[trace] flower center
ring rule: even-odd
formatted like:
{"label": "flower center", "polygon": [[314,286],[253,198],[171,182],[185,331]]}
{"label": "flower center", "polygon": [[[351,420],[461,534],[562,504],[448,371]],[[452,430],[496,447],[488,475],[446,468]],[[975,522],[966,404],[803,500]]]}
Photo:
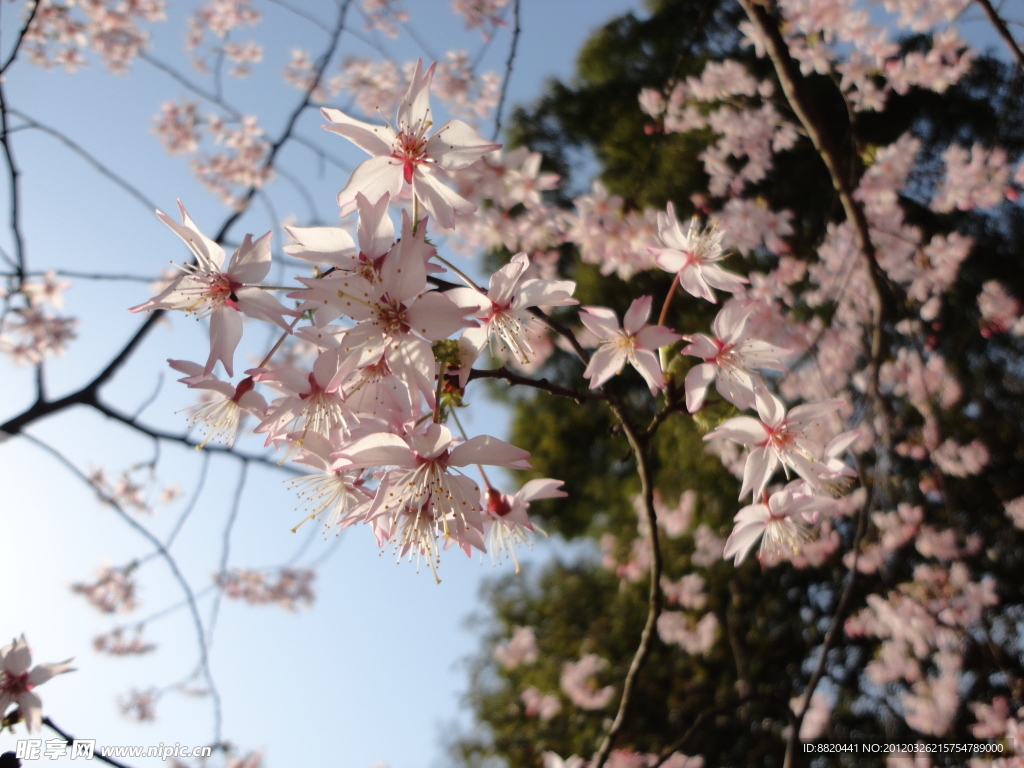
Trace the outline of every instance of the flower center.
{"label": "flower center", "polygon": [[391,157],[401,161],[403,165],[403,175],[405,182],[411,184],[416,166],[427,162],[425,147],[426,143],[422,136],[402,132],[398,134]]}
{"label": "flower center", "polygon": [[31,690],[34,686],[28,682],[29,675],[28,671],[20,674],[14,675],[10,673],[4,673],[4,677],[0,681],[0,694],[15,698]]}

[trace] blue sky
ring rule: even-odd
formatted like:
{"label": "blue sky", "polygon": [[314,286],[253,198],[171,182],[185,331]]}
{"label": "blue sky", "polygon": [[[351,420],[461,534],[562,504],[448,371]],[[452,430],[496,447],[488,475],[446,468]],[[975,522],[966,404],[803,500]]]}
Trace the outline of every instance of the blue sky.
{"label": "blue sky", "polygon": [[[257,469],[248,473],[230,538],[229,566],[256,567],[315,560],[332,550],[318,573],[314,608],[297,613],[224,601],[210,650],[211,668],[222,698],[225,736],[243,748],[264,748],[268,766],[367,766],[382,761],[394,768],[421,768],[444,764],[441,743],[469,723],[459,704],[467,683],[465,660],[478,646],[478,636],[463,627],[466,616],[481,607],[476,594],[493,567],[447,553],[438,586],[429,573],[379,554],[368,531],[354,528],[338,543],[288,533],[300,516],[279,472]],[[91,651],[92,638],[120,622],[130,625],[182,599],[164,563],[154,559],[139,570],[141,609],[111,621],[69,593],[70,582],[87,580],[104,559],[119,565],[150,552],[147,544],[52,458],[25,440],[0,443],[4,550],[0,578],[7,587],[0,617],[0,637],[27,633],[37,663],[75,656],[78,670],[40,687],[45,713],[74,735],[108,744],[209,743],[212,723],[210,700],[169,693],[159,702],[156,722],[135,725],[118,715],[115,697],[131,687],[166,686],[188,675],[197,662],[194,628],[184,610],[147,623],[145,637],[159,645],[156,653],[136,658],[110,658]],[[212,235],[227,211],[193,179],[184,161],[164,155],[149,127],[161,102],[188,94],[179,84],[141,61],[126,76],[110,76],[95,60],[74,77],[20,63],[8,72],[5,86],[11,103],[38,121],[63,131],[169,213],[180,197],[200,227]],[[184,261],[184,248],[149,210],[44,134],[24,130],[15,135],[14,146],[23,174],[24,223],[29,267],[155,275],[172,260]],[[571,75],[574,54],[592,27],[638,4],[619,0],[522,0],[522,32],[508,99],[512,105],[539,95],[546,77]],[[144,283],[77,280],[66,296],[67,312],[80,318],[79,337],[64,356],[48,362],[47,379],[54,396],[81,386],[132,333],[139,320],[125,311],[150,295]],[[178,316],[151,336],[103,395],[131,412],[164,384],[143,415],[147,423],[171,431],[181,430],[188,397],[172,380],[163,361],[206,354],[203,328]],[[264,15],[263,25],[236,37],[267,43],[267,57],[245,82],[228,81],[226,95],[243,113],[257,112],[273,137],[298,96],[277,76],[295,45],[318,50],[324,34],[274,4],[255,2]],[[29,432],[57,448],[85,472],[101,466],[112,474],[153,456],[154,444],[84,409],[33,425]],[[229,458],[213,456],[202,496],[172,552],[196,592],[208,585],[222,549],[240,466]],[[478,50],[480,35],[464,33],[444,1],[405,2],[418,37],[434,52],[456,47]],[[162,538],[182,512],[204,457],[185,447],[164,445],[157,468],[160,483],[181,483],[185,498],[140,522]],[[323,218],[334,217],[334,195],[346,180],[336,168],[322,173],[308,151],[291,147],[283,161],[309,184]],[[185,18],[195,4],[169,3],[167,23],[153,27],[153,54],[189,72],[181,47]],[[0,360],[0,422],[32,401],[31,374]],[[502,410],[485,406],[464,417],[470,432],[503,433],[507,419]],[[305,216],[306,206],[288,185],[277,181],[267,190],[278,214]],[[231,232],[234,239],[269,228],[267,209],[257,204]],[[483,60],[483,68],[500,68],[508,52],[509,29],[500,30]],[[400,62],[425,54],[407,36],[381,42]],[[5,52],[10,44],[20,6],[5,4],[1,29]],[[294,0],[294,5],[329,21],[331,3]],[[321,142],[320,117],[310,109],[299,131]],[[366,54],[367,46],[346,34],[341,53]],[[337,137],[326,137],[332,152],[360,161]],[[13,748],[14,738],[2,734],[0,751]],[[210,613],[211,595],[198,603],[205,618]],[[545,558],[551,547],[541,542],[534,555]],[[0,235],[8,252],[11,238],[5,228]],[[161,764],[152,759],[132,761],[137,766]],[[0,206],[7,211],[6,180]]]}

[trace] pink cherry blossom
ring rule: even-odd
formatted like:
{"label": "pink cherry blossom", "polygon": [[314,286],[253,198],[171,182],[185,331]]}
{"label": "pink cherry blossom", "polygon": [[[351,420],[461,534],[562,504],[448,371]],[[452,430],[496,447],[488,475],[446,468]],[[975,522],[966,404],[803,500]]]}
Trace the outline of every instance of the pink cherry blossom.
{"label": "pink cherry blossom", "polygon": [[715,229],[704,231],[696,218],[692,220],[688,231],[684,234],[676,217],[673,204],[669,202],[665,213],[659,212],[657,218],[659,239],[665,247],[647,249],[656,256],[657,265],[666,271],[677,273],[680,287],[692,295],[716,303],[716,299],[712,288],[733,292],[739,291],[748,280],[722,269],[717,263],[724,258],[722,246],[723,231]]}
{"label": "pink cherry blossom", "polygon": [[530,686],[521,691],[520,698],[524,705],[524,715],[528,717],[537,717],[543,722],[547,722],[562,711],[562,705],[557,695],[550,693],[544,694],[534,686]]}
{"label": "pink cherry blossom", "polygon": [[527,452],[490,436],[476,436],[459,445],[445,426],[431,422],[424,431],[411,433],[406,439],[390,433],[370,434],[355,441],[336,454],[338,460],[334,468],[394,467],[384,474],[365,516],[367,522],[380,521],[389,540],[393,537],[398,556],[425,557],[436,576],[437,543],[440,536],[448,537],[467,550],[471,545],[483,550],[480,490],[476,483],[456,470],[469,465],[492,465],[521,469],[529,469]]}
{"label": "pink cherry blossom", "polygon": [[658,618],[657,626],[658,634],[662,641],[666,643],[677,645],[691,655],[702,655],[706,653],[713,647],[718,635],[719,622],[714,613],[707,613],[698,622],[681,611],[665,611]]}
{"label": "pink cherry blossom", "polygon": [[189,422],[193,426],[198,425],[200,430],[205,436],[199,448],[205,447],[208,441],[220,442],[229,447],[234,443],[243,415],[249,414],[263,420],[268,406],[262,395],[254,391],[255,381],[250,375],[236,385],[223,381],[206,372],[204,367],[189,361],[167,360],[171,367],[188,375],[179,381],[194,389],[210,393],[209,398],[192,407]]}
{"label": "pink cherry blossom", "polygon": [[567,493],[561,490],[562,481],[545,478],[528,481],[516,494],[509,496],[489,487],[485,492],[483,508],[487,521],[487,545],[493,559],[499,559],[506,553],[512,558],[518,574],[520,567],[514,551],[515,546],[523,544],[529,545],[529,533],[536,531],[543,532],[528,519],[527,512],[531,502],[539,499],[567,497]]}
{"label": "pink cherry blossom", "polygon": [[576,662],[564,662],[559,682],[562,690],[577,707],[588,710],[604,709],[610,702],[615,693],[615,688],[610,685],[599,689],[593,677],[608,667],[608,661],[594,654],[586,654]]}
{"label": "pink cherry blossom", "polygon": [[6,711],[9,705],[14,704],[20,709],[21,715],[30,733],[39,730],[42,724],[42,702],[33,689],[49,680],[56,675],[71,671],[71,658],[63,662],[51,664],[40,664],[31,669],[31,652],[23,634],[19,639],[13,640],[11,644],[0,648],[0,717]]}
{"label": "pink cherry blossom", "polygon": [[513,629],[513,634],[511,639],[500,644],[495,648],[494,653],[496,660],[506,669],[514,669],[520,665],[530,665],[537,661],[539,654],[533,629],[529,627],[518,626]]}
{"label": "pink cherry blossom", "polygon": [[834,503],[825,497],[796,494],[788,490],[781,490],[764,499],[763,503],[753,504],[742,508],[734,518],[736,524],[726,543],[723,555],[726,559],[734,556],[734,564],[738,565],[744,559],[758,539],[762,539],[760,551],[762,557],[775,559],[799,552],[808,535],[808,527],[818,512],[829,509]]}
{"label": "pink cherry blossom", "polygon": [[353,119],[336,109],[324,108],[321,112],[330,123],[325,128],[350,140],[372,156],[357,167],[337,198],[344,216],[354,208],[356,193],[361,192],[374,204],[386,193],[397,197],[405,184],[411,185],[413,195],[440,226],[449,229],[455,226],[455,214],[472,212],[476,207],[443,184],[448,172],[465,168],[500,145],[487,142],[465,123],[457,120],[448,121],[428,137],[427,133],[432,125],[428,91],[436,64],[422,72],[422,62],[418,61],[405,99],[399,107],[396,118],[397,131],[389,125],[376,126]]}
{"label": "pink cherry blossom", "polygon": [[596,388],[621,371],[627,362],[641,374],[647,383],[652,394],[665,387],[660,362],[655,351],[674,342],[681,337],[662,325],[645,326],[652,304],[652,296],[643,296],[634,300],[624,316],[621,328],[614,313],[611,309],[596,307],[583,307],[579,319],[602,343],[593,355],[584,373],[584,377],[590,379],[590,388]]}
{"label": "pink cherry blossom", "polygon": [[749,447],[739,499],[751,491],[757,498],[763,491],[776,468],[780,465],[793,470],[815,489],[819,489],[828,470],[820,460],[824,449],[808,432],[808,428],[822,417],[842,407],[843,401],[833,400],[799,406],[787,413],[781,401],[761,385],[755,390],[755,398],[760,420],[749,417],[737,417],[729,419],[705,436],[705,440],[724,438]]}
{"label": "pink cherry blossom", "polygon": [[702,358],[704,362],[691,368],[685,379],[687,408],[692,414],[703,406],[708,387],[714,381],[719,392],[724,398],[742,410],[755,407],[754,382],[761,379],[750,369],[759,368],[786,370],[786,365],[781,361],[788,355],[787,351],[764,342],[747,338],[747,321],[754,306],[734,300],[727,303],[717,315],[712,325],[714,338],[698,333],[687,338],[691,342],[681,353]]}
{"label": "pink cherry blossom", "polygon": [[255,241],[248,234],[233,254],[225,271],[223,267],[225,253],[219,245],[202,234],[179,202],[183,222],[180,226],[160,211],[156,215],[189,246],[196,262],[182,266],[184,273],[159,294],[146,302],[131,308],[133,312],[161,309],[181,310],[199,317],[210,317],[211,351],[203,372],[210,373],[218,361],[222,362],[229,376],[233,375],[233,355],[243,333],[240,313],[278,325],[287,331],[291,329],[282,317],[291,313],[267,292],[254,285],[265,278],[270,269],[270,232]]}
{"label": "pink cherry blossom", "polygon": [[488,294],[482,294],[473,288],[463,287],[450,290],[446,294],[456,305],[467,308],[481,322],[480,326],[463,330],[459,343],[461,368],[460,375],[460,386],[465,386],[472,364],[489,342],[493,356],[499,359],[509,357],[521,364],[529,364],[536,354],[533,346],[544,331],[543,326],[527,309],[536,306],[565,306],[579,303],[571,296],[576,287],[573,281],[534,279],[520,280],[531,264],[526,253],[519,253],[506,265],[498,270],[490,277]]}

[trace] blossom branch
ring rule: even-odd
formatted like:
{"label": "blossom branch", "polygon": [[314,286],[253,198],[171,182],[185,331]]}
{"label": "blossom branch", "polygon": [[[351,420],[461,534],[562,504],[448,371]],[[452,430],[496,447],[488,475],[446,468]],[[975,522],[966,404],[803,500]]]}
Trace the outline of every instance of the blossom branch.
{"label": "blossom branch", "polygon": [[657,621],[662,609],[662,596],[660,582],[662,570],[662,555],[659,544],[657,517],[654,506],[654,482],[651,464],[649,441],[639,434],[620,403],[611,402],[610,407],[617,418],[629,443],[637,463],[637,471],[641,484],[641,491],[648,528],[651,548],[650,581],[648,597],[648,614],[639,643],[623,683],[623,689],[617,713],[605,735],[593,762],[594,768],[602,768],[611,753],[615,740],[625,723],[633,697],[638,676],[646,661],[656,633]]}
{"label": "blossom branch", "polygon": [[586,400],[607,400],[608,396],[599,391],[570,389],[550,382],[545,378],[535,379],[512,372],[505,367],[491,369],[473,369],[469,377],[469,381],[488,378],[505,380],[512,385],[522,385],[545,391],[555,395],[568,398],[579,404]]}
{"label": "blossom branch", "polygon": [[749,19],[765,40],[766,49],[788,102],[826,166],[847,218],[853,228],[858,248],[865,262],[876,300],[872,345],[872,366],[869,389],[869,399],[877,395],[878,376],[882,352],[883,324],[892,322],[896,315],[896,301],[888,280],[878,261],[864,209],[853,197],[852,169],[842,155],[834,138],[828,131],[804,87],[803,77],[782,36],[777,24],[755,0],[739,0]]}
{"label": "blossom branch", "polygon": [[14,247],[14,261],[19,282],[23,281],[26,267],[23,235],[21,230],[20,209],[21,203],[19,178],[20,172],[14,158],[9,135],[9,110],[5,90],[4,80],[0,76],[0,144],[8,170],[10,202],[10,225]]}

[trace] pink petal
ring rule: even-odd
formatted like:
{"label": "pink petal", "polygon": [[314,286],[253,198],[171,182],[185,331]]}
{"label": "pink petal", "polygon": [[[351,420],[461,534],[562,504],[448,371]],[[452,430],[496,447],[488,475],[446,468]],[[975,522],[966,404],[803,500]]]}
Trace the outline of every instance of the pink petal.
{"label": "pink petal", "polygon": [[321,115],[332,124],[323,126],[325,130],[338,134],[350,140],[369,154],[375,156],[388,156],[391,152],[396,136],[393,130],[386,126],[377,126],[357,120],[346,115],[339,110],[331,108],[321,108]]}
{"label": "pink petal", "polygon": [[346,215],[356,208],[356,195],[360,193],[368,200],[376,203],[386,194],[393,198],[401,191],[404,182],[402,164],[386,155],[369,158],[356,167],[345,186],[338,194],[337,201],[342,210],[342,215]]}
{"label": "pink petal", "polygon": [[712,324],[712,329],[718,339],[734,346],[742,337],[748,320],[754,308],[754,304],[733,300],[726,303],[719,312]]}
{"label": "pink petal", "polygon": [[590,379],[590,389],[600,386],[621,370],[627,359],[626,351],[608,344],[604,344],[594,353],[584,373],[584,377]]}
{"label": "pink petal", "polygon": [[703,334],[694,334],[689,337],[690,344],[684,348],[680,353],[693,356],[706,360],[712,360],[719,354],[719,347],[707,336]]}
{"label": "pink petal", "polygon": [[499,149],[501,145],[488,142],[467,124],[459,120],[451,120],[440,127],[426,143],[425,150],[428,157],[436,161],[439,166],[447,170],[455,170],[464,168],[481,158],[486,153]]}
{"label": "pink petal", "polygon": [[638,349],[633,352],[631,363],[640,373],[648,384],[652,395],[656,394],[658,390],[666,386],[658,357],[652,351],[644,349]]}
{"label": "pink petal", "polygon": [[336,468],[347,467],[358,468],[362,467],[383,466],[415,467],[416,463],[415,455],[406,442],[396,435],[382,432],[368,435],[354,442],[333,455],[341,460],[335,463]]}
{"label": "pink petal", "polygon": [[562,306],[579,304],[577,300],[572,297],[576,286],[575,281],[563,280],[528,279],[522,282],[519,287],[519,293],[514,302],[513,308],[518,309],[531,306]]}
{"label": "pink petal", "polygon": [[717,371],[717,367],[707,363],[702,363],[691,368],[686,377],[684,382],[687,410],[691,413],[697,412],[703,405],[709,385],[714,381]]}
{"label": "pink petal", "polygon": [[515,288],[522,275],[529,267],[529,259],[525,252],[520,252],[513,257],[510,263],[497,270],[489,280],[488,298],[500,307],[510,306]]}
{"label": "pink petal", "polygon": [[751,490],[755,498],[759,498],[778,464],[778,460],[774,452],[769,447],[763,449],[753,448],[748,456],[744,469],[743,481],[739,497],[742,500]]}
{"label": "pink petal", "polygon": [[745,445],[760,445],[766,438],[767,434],[764,424],[760,421],[751,417],[741,416],[728,419],[704,437],[705,440],[723,438]]}
{"label": "pink petal", "polygon": [[765,529],[764,522],[737,525],[727,539],[723,553],[723,559],[728,559],[734,557],[734,565],[738,565],[746,557],[750,550],[762,535]]}
{"label": "pink petal", "polygon": [[266,277],[270,270],[271,264],[271,256],[270,241],[272,233],[268,232],[253,242],[251,234],[246,234],[241,245],[236,249],[229,262],[226,273],[231,279],[239,283],[248,284],[258,283]]}
{"label": "pink petal", "polygon": [[409,309],[406,314],[407,320],[412,330],[432,341],[444,340],[460,329],[475,323],[465,319],[468,309],[457,307],[446,295],[436,292],[429,292],[418,299]]}
{"label": "pink petal", "polygon": [[514,496],[521,502],[526,503],[541,499],[567,497],[568,493],[559,489],[563,485],[563,481],[545,478],[528,481]]}
{"label": "pink petal", "polygon": [[419,134],[425,124],[431,122],[431,112],[429,102],[429,88],[436,66],[436,62],[431,64],[427,71],[423,73],[422,60],[418,59],[407,91],[396,113],[396,124],[400,132]]}
{"label": "pink petal", "polygon": [[648,326],[640,330],[636,335],[636,340],[639,347],[648,350],[656,350],[672,344],[680,339],[681,337],[667,328],[659,325],[660,326]]}
{"label": "pink petal", "polygon": [[424,261],[415,254],[408,255],[403,253],[403,249],[393,249],[384,259],[380,271],[382,292],[386,294],[391,299],[407,304],[426,288],[426,267]]}
{"label": "pink petal", "polygon": [[649,316],[653,297],[648,295],[639,297],[633,301],[623,317],[623,329],[632,335],[636,335],[639,330],[643,327]]}
{"label": "pink petal", "polygon": [[33,686],[37,686],[46,682],[56,675],[75,670],[71,667],[72,658],[63,662],[55,663],[40,664],[33,668],[28,677],[28,683]]}
{"label": "pink petal", "polygon": [[476,436],[468,440],[463,444],[452,449],[448,462],[450,466],[467,466],[471,464],[479,464],[508,467],[518,469],[530,469],[529,458],[529,452],[491,436]]}
{"label": "pink petal", "polygon": [[284,319],[285,314],[292,315],[293,311],[286,309],[270,292],[254,287],[248,287],[237,290],[235,294],[239,311],[249,317],[276,324],[290,333],[290,325]]}
{"label": "pink petal", "polygon": [[425,209],[443,229],[453,229],[455,225],[455,213],[466,214],[475,212],[477,208],[475,204],[463,198],[451,189],[443,184],[435,175],[435,171],[429,166],[424,166],[417,169],[413,177],[413,193],[419,198]]}
{"label": "pink petal", "polygon": [[359,243],[359,248],[368,258],[375,259],[383,255],[389,251],[394,243],[395,233],[394,225],[388,214],[388,208],[391,197],[389,193],[384,195],[375,203],[371,203],[361,192],[356,194],[355,202],[359,213],[357,228],[357,235]]}
{"label": "pink petal", "polygon": [[156,215],[186,243],[195,256],[200,266],[208,271],[220,271],[224,261],[225,253],[221,246],[202,234],[188,215],[186,210],[179,199],[178,206],[184,224],[180,225],[157,209]]}
{"label": "pink petal", "polygon": [[620,330],[617,317],[611,309],[600,307],[581,307],[579,318],[583,325],[599,339],[604,340],[615,338]]}
{"label": "pink petal", "polygon": [[228,307],[223,307],[210,314],[210,354],[204,370],[207,374],[211,373],[218,360],[222,362],[229,377],[233,375],[233,355],[242,335],[242,321],[240,313]]}
{"label": "pink petal", "polygon": [[317,264],[325,263],[337,267],[348,269],[354,266],[358,252],[354,242],[348,232],[338,227],[313,227],[309,228],[285,227],[286,231],[297,242],[282,249],[292,257]]}

